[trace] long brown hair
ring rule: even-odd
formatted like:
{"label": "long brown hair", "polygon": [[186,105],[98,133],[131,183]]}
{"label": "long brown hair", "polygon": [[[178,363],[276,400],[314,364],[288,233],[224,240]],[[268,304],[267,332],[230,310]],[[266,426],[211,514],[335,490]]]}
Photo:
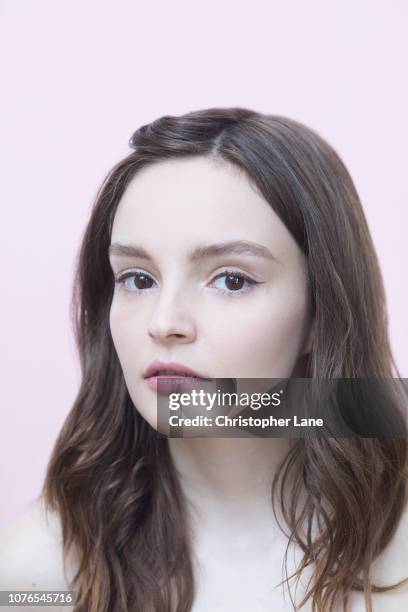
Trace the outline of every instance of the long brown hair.
{"label": "long brown hair", "polygon": [[[267,115],[241,108],[214,108],[176,116],[164,116],[137,130],[130,140],[132,152],[109,172],[97,195],[78,256],[72,303],[75,334],[83,377],[74,405],[63,426],[50,459],[43,492],[46,509],[59,512],[65,555],[73,544],[80,564],[73,583],[78,594],[75,612],[190,612],[194,599],[194,575],[185,502],[165,438],[160,438],[133,407],[110,334],[109,313],[114,284],[108,256],[112,224],[117,206],[130,180],[145,166],[165,160],[199,156],[216,156],[241,168],[285,224],[307,257],[311,296],[314,312],[314,342],[305,367],[306,378],[392,378],[397,371],[389,345],[384,291],[376,255],[356,189],[341,159],[320,135],[304,125],[286,117]],[[299,608],[310,599],[314,610],[330,612],[340,597],[346,610],[352,588],[364,591],[367,610],[372,610],[370,564],[389,543],[405,507],[407,451],[406,438],[316,438],[296,440],[273,482],[272,504],[280,504],[289,532],[289,540],[300,546],[304,554],[297,576],[312,562],[315,571]],[[319,533],[313,536],[311,527],[317,521]]]}

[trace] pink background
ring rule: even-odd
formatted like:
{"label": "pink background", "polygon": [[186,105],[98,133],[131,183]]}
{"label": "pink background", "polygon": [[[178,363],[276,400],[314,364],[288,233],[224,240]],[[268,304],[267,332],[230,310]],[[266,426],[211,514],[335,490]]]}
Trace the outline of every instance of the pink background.
{"label": "pink background", "polygon": [[408,377],[407,192],[408,93],[406,83],[408,12],[405,0],[362,0],[355,2],[317,0],[280,2],[223,0],[161,2],[41,0],[2,0],[1,5],[1,56],[5,61],[2,76],[2,110],[1,169],[3,296],[1,303],[2,338],[0,460],[0,525],[15,517],[39,492],[52,445],[76,394],[80,376],[68,314],[74,260],[97,188],[109,168],[128,152],[127,141],[135,129],[163,114],[176,114],[211,106],[245,106],[269,113],[286,115],[310,125],[329,141],[343,157],[359,191],[382,266],[388,301],[392,344],[401,375]]}

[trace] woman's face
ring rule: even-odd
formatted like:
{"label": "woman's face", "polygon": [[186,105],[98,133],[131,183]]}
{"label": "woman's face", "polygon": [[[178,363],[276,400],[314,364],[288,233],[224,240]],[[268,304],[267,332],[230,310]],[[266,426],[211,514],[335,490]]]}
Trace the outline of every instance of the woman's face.
{"label": "woman's face", "polygon": [[[311,314],[309,309],[305,257],[285,226],[264,198],[257,194],[243,172],[229,163],[204,157],[186,159],[160,162],[141,170],[129,184],[118,206],[112,229],[110,261],[116,279],[126,272],[127,278],[116,284],[110,312],[111,333],[131,399],[141,414],[152,426],[156,426],[156,392],[148,386],[144,373],[153,360],[178,362],[207,378],[288,378],[293,374],[298,358],[311,349]],[[135,247],[145,253],[123,254],[111,247],[115,244]]]}

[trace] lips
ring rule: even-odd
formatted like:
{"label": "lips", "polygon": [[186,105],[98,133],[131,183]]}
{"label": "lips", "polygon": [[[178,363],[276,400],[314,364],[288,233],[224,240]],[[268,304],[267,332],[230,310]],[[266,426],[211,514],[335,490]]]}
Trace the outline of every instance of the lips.
{"label": "lips", "polygon": [[177,378],[193,377],[198,379],[209,380],[206,376],[193,370],[185,365],[175,362],[166,362],[158,360],[154,360],[145,371],[144,378],[159,377],[163,376],[168,378],[172,377]]}

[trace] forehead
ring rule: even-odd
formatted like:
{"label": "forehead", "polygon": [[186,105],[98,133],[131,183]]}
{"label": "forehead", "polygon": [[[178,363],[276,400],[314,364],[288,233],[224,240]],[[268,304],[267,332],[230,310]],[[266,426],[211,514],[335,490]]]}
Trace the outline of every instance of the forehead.
{"label": "forehead", "polygon": [[260,195],[244,173],[236,166],[227,162],[203,157],[196,157],[186,159],[158,162],[141,170],[130,182],[119,203],[112,230],[112,242],[139,244],[151,249],[170,250],[191,249],[197,244],[230,240],[253,240],[284,255],[297,247],[289,232],[266,200]]}

